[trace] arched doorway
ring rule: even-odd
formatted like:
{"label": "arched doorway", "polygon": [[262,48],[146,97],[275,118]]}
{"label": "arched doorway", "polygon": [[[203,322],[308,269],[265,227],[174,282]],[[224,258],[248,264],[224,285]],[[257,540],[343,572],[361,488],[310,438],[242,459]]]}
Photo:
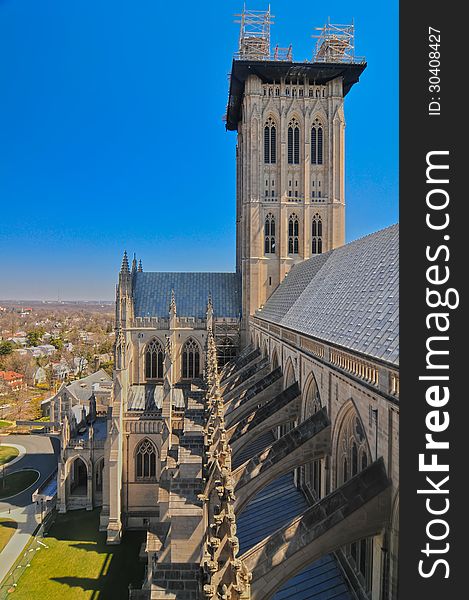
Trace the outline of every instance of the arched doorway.
{"label": "arched doorway", "polygon": [[87,496],[88,472],[87,466],[81,457],[76,457],[71,465],[69,476],[69,496]]}

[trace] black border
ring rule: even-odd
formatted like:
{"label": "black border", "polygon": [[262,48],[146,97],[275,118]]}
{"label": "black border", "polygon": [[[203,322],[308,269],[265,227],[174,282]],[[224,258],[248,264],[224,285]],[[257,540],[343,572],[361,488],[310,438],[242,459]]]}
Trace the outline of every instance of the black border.
{"label": "black border", "polygon": [[[465,339],[469,327],[466,298],[469,231],[466,226],[466,208],[469,204],[464,186],[465,172],[469,172],[465,151],[467,98],[464,89],[467,77],[463,64],[468,36],[460,4],[431,0],[420,4],[400,2],[400,253],[401,372],[400,451],[400,516],[399,599],[451,600],[469,597],[466,580],[469,571],[466,546],[468,528],[466,510],[469,505],[469,497],[467,460],[469,433],[467,416],[469,403],[465,371],[469,372]],[[426,371],[426,341],[430,333],[426,328],[425,317],[431,311],[426,304],[426,269],[430,265],[425,256],[427,244],[434,248],[445,242],[450,250],[449,262],[437,261],[440,266],[447,264],[450,269],[450,279],[447,286],[458,289],[460,301],[458,309],[450,310],[449,350],[450,399],[446,408],[450,417],[450,426],[438,439],[450,441],[449,450],[439,452],[439,461],[449,463],[449,511],[444,516],[450,527],[448,538],[441,542],[433,542],[435,548],[449,542],[449,552],[432,556],[448,560],[449,578],[444,577],[446,569],[440,565],[432,577],[424,578],[418,574],[419,559],[426,559],[426,567],[432,563],[421,552],[427,541],[425,528],[431,517],[425,509],[425,496],[417,495],[417,489],[425,487],[425,474],[418,472],[418,454],[424,451],[426,429],[425,418],[430,408],[424,399],[428,382],[419,381],[418,377]],[[449,150],[449,185],[442,186],[450,193],[448,241],[443,242],[443,232],[431,231],[426,224],[426,195],[430,188],[426,181],[426,153],[434,150]],[[437,94],[429,92],[429,26],[441,31],[440,62],[441,91]],[[441,111],[440,116],[428,116],[430,96],[440,97]],[[442,478],[443,473],[435,473],[435,482]]]}

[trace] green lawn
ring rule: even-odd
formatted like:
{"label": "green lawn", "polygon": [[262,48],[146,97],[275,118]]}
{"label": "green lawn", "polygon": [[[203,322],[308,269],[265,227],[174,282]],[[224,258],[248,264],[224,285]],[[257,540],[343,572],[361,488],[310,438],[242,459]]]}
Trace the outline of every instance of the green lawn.
{"label": "green lawn", "polygon": [[39,477],[39,472],[31,469],[26,469],[18,471],[6,475],[4,479],[3,475],[0,475],[0,499],[16,495],[31,486]]}
{"label": "green lawn", "polygon": [[11,461],[11,460],[19,455],[19,451],[18,449],[11,446],[6,446],[0,445],[0,465],[2,465]]}
{"label": "green lawn", "polygon": [[14,520],[10,519],[0,518],[0,552],[2,551],[16,530],[17,524]]}
{"label": "green lawn", "polygon": [[3,428],[5,428],[14,425],[14,423],[10,421],[2,420],[0,420],[0,429]]}
{"label": "green lawn", "polygon": [[145,538],[144,532],[126,532],[121,544],[116,546],[107,546],[105,542],[106,536],[104,532],[98,532],[99,520],[99,510],[89,511],[74,511],[58,516],[48,535],[43,541],[49,547],[36,552],[30,566],[19,580],[16,590],[11,597],[17,600],[31,600],[31,598],[46,598],[50,600],[108,600],[127,600],[129,583],[140,588],[144,575],[144,563],[139,562],[138,556],[141,544]]}

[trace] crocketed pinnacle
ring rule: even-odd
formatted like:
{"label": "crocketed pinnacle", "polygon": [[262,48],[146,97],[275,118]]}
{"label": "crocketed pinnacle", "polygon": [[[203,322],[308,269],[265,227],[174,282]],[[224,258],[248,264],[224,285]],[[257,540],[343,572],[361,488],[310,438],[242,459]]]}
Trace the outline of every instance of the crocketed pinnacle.
{"label": "crocketed pinnacle", "polygon": [[127,253],[124,249],[124,253],[121,268],[121,273],[129,273],[129,265]]}

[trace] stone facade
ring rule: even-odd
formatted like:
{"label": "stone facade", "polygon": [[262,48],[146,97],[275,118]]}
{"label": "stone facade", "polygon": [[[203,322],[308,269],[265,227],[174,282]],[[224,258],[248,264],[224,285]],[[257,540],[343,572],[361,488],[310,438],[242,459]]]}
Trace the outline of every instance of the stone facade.
{"label": "stone facade", "polygon": [[[345,189],[344,182],[345,140],[344,95],[341,77],[335,78],[323,85],[317,85],[307,76],[294,77],[280,76],[278,81],[267,83],[253,73],[246,78],[242,106],[242,117],[238,124],[237,165],[237,268],[243,278],[243,316],[251,315],[263,305],[293,265],[317,253],[321,253],[342,245],[345,239]],[[322,136],[319,148],[317,136]]]}
{"label": "stone facade", "polygon": [[[234,60],[226,127],[237,132],[237,273],[148,273],[124,252],[116,294],[116,334],[113,391],[100,436],[96,436],[93,409],[71,424],[67,412],[53,406],[63,433],[58,493],[60,510],[102,505],[100,524],[109,544],[119,543],[126,529],[145,529],[147,569],[142,589],[130,591],[130,598],[193,600],[266,600],[313,563],[326,557],[345,599],[390,600],[397,598],[399,377],[398,364],[396,228],[390,228],[344,247],[344,98],[366,66],[356,65]],[[258,543],[241,552],[237,528],[242,515],[260,505],[259,496],[280,478],[293,472],[293,489],[303,500],[302,508],[273,529],[266,526]],[[304,575],[311,589],[320,584],[313,573]]]}
{"label": "stone facade", "polygon": [[[344,460],[348,460],[348,469],[353,468],[353,443],[357,446],[356,472],[361,471],[363,459],[368,464],[382,457],[388,476],[392,482],[392,510],[387,527],[378,535],[367,541],[365,568],[360,570],[358,553],[349,546],[342,549],[340,556],[350,576],[355,578],[356,585],[372,598],[380,598],[383,578],[389,583],[389,599],[397,596],[397,559],[399,480],[399,374],[396,366],[342,349],[338,360],[338,348],[254,317],[252,321],[251,340],[274,365],[282,367],[286,385],[293,381],[298,384],[302,400],[294,420],[289,414],[289,423],[300,423],[320,407],[325,407],[332,425],[330,454],[318,463],[299,468],[296,473],[297,483],[312,501],[325,497],[344,482]],[[382,560],[382,555],[386,556],[385,567]],[[355,421],[360,424],[357,434]]]}

